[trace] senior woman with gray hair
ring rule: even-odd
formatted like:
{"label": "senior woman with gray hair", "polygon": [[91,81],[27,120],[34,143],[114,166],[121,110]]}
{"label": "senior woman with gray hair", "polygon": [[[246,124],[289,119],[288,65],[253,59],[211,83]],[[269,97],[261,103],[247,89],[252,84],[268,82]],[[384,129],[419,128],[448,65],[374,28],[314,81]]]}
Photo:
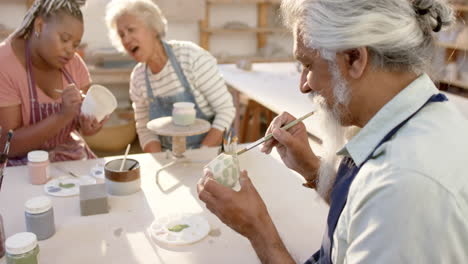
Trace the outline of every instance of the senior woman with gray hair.
{"label": "senior woman with gray hair", "polygon": [[216,146],[221,144],[223,130],[230,127],[235,114],[232,97],[218,71],[216,59],[207,52],[193,43],[184,41],[164,41],[167,29],[167,21],[156,4],[149,0],[113,0],[107,6],[106,19],[112,41],[119,50],[128,52],[139,64],[134,67],[131,77],[130,95],[134,107],[140,144],[145,152],[158,152],[164,149],[171,149],[171,138],[156,135],[145,127],[147,122],[156,118],[171,115],[173,103],[178,102],[194,102],[196,111],[196,117],[211,121],[212,127],[207,134],[187,137],[187,147],[194,148],[205,146]]}
{"label": "senior woman with gray hair", "polygon": [[[287,24],[295,34],[295,55],[304,67],[299,88],[319,103],[326,118],[321,127],[325,130],[324,152],[319,159],[309,145],[304,124],[300,124],[285,132],[280,127],[296,118],[284,112],[272,122],[267,133],[273,132],[274,139],[265,143],[261,151],[269,154],[275,146],[285,165],[304,176],[306,187],[315,189],[330,206],[321,248],[305,263],[379,263],[465,263],[468,258],[468,169],[465,162],[468,152],[468,122],[436,87],[425,72],[433,53],[434,34],[453,22],[452,10],[440,0],[284,0],[281,7]],[[241,191],[234,191],[216,182],[208,171],[198,183],[199,196],[206,206],[224,222],[249,240],[263,263],[293,263],[306,260],[310,255],[300,254],[301,260],[294,260],[291,256],[298,256],[298,252],[288,253],[261,198],[244,170],[240,179]],[[349,126],[360,127],[359,131],[346,141],[344,135]],[[307,202],[303,202],[302,209],[307,211]],[[305,234],[316,237],[321,234]],[[267,175],[270,179],[278,175]]]}

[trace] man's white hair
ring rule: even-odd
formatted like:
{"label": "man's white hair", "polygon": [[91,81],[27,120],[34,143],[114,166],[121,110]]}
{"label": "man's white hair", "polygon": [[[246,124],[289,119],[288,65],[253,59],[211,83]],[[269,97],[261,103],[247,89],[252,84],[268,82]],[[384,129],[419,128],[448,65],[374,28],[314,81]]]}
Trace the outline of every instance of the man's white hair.
{"label": "man's white hair", "polygon": [[285,24],[295,32],[299,30],[306,47],[322,51],[326,50],[336,52],[362,47],[367,47],[370,53],[372,66],[392,71],[411,71],[419,74],[425,71],[431,60],[433,55],[434,42],[433,31],[438,31],[452,24],[454,19],[452,9],[440,0],[283,0],[281,7]]}
{"label": "man's white hair", "polygon": [[148,26],[156,32],[161,39],[165,37],[167,30],[167,21],[165,17],[158,6],[150,0],[113,0],[106,5],[106,22],[109,32],[109,36],[112,43],[118,50],[124,52],[125,50],[122,45],[116,27],[116,22],[122,15],[131,15],[143,21]]}

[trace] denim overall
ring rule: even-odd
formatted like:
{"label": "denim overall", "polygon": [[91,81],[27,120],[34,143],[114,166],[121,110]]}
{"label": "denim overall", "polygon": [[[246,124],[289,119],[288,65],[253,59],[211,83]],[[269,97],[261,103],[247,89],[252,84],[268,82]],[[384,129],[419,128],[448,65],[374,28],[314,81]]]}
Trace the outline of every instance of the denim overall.
{"label": "denim overall", "polygon": [[327,227],[323,238],[321,248],[310,259],[305,262],[305,264],[332,264],[331,256],[331,252],[333,244],[333,236],[339,218],[346,204],[349,189],[355,177],[366,162],[372,158],[375,151],[378,148],[384,143],[390,140],[401,127],[403,126],[413,117],[430,102],[441,102],[449,100],[442,94],[435,94],[429,98],[427,102],[414,113],[388,133],[374,149],[370,155],[365,160],[358,168],[351,157],[345,157],[341,162],[338,171],[336,180],[331,193],[331,199],[330,208],[327,220]]}
{"label": "denim overall", "polygon": [[[145,78],[148,98],[150,103],[149,110],[149,119],[151,120],[162,117],[172,116],[173,104],[177,102],[190,102],[195,104],[196,116],[197,118],[206,120],[211,123],[215,117],[209,117],[203,113],[196,102],[189,83],[171,47],[165,42],[161,41],[166,53],[173,68],[180,82],[184,88],[184,91],[175,95],[162,97],[154,96],[149,78],[148,71],[149,71],[148,66],[146,66],[145,73]],[[187,148],[199,148],[203,139],[207,133],[187,137],[186,142]],[[161,145],[163,149],[172,149],[172,138],[167,136],[159,136]]]}

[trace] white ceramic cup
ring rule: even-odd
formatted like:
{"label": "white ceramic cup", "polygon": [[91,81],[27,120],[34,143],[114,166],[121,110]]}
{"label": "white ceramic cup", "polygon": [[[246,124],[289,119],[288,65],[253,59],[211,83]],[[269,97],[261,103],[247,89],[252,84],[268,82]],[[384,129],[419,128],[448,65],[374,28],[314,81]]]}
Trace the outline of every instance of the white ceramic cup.
{"label": "white ceramic cup", "polygon": [[86,96],[82,104],[81,109],[82,113],[89,116],[94,116],[97,120],[99,122],[103,120],[105,116],[110,115],[117,107],[117,101],[115,97],[106,87],[99,85],[92,85],[86,94]]}
{"label": "white ceramic cup", "polygon": [[220,183],[228,187],[233,188],[238,181],[240,174],[240,168],[238,159],[237,155],[233,155],[222,153],[207,164],[204,169],[208,170],[212,173],[215,180]]}

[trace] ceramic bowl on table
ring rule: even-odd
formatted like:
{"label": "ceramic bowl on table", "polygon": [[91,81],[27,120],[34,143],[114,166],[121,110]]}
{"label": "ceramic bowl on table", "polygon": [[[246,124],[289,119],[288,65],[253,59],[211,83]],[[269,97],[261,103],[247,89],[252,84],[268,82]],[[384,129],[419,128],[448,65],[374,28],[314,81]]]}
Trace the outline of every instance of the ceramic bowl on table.
{"label": "ceramic bowl on table", "polygon": [[126,146],[134,141],[136,137],[136,129],[135,122],[133,116],[133,111],[115,111],[111,116],[109,120],[105,123],[103,127],[99,132],[92,136],[85,136],[84,138],[87,143],[91,149],[99,151],[108,152],[117,152],[123,150]]}

